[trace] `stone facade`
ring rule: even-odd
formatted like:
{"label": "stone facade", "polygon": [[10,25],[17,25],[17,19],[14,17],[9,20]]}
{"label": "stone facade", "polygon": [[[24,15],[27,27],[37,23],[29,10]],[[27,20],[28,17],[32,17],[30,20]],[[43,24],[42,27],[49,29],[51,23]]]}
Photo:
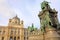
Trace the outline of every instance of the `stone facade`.
{"label": "stone facade", "polygon": [[24,30],[23,25],[23,21],[19,21],[21,20],[16,16],[11,19],[9,19],[9,23],[8,26],[4,27],[6,26],[0,26],[0,40],[24,40]]}

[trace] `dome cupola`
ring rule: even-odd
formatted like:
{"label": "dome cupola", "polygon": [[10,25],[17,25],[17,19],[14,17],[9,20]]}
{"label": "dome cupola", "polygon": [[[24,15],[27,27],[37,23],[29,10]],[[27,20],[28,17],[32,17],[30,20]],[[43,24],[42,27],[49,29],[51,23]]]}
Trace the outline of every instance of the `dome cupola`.
{"label": "dome cupola", "polygon": [[17,15],[8,21],[10,22],[8,23],[16,25],[20,25],[20,20]]}

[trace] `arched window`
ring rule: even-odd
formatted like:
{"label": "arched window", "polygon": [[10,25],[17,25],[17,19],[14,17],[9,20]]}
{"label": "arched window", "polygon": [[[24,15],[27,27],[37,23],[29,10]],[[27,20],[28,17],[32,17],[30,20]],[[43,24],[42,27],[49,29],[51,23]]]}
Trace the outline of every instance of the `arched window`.
{"label": "arched window", "polygon": [[11,38],[10,36],[10,40],[13,40],[12,36]]}
{"label": "arched window", "polygon": [[18,37],[18,40],[20,40],[20,37]]}
{"label": "arched window", "polygon": [[14,40],[16,40],[16,37],[14,37]]}

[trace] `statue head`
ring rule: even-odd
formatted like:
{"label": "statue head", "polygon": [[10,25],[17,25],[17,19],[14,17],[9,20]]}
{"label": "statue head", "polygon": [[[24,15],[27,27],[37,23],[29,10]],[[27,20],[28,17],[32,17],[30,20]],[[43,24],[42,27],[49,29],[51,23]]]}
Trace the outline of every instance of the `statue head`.
{"label": "statue head", "polygon": [[46,9],[49,5],[48,3],[50,2],[44,1],[41,3],[41,8],[42,10]]}

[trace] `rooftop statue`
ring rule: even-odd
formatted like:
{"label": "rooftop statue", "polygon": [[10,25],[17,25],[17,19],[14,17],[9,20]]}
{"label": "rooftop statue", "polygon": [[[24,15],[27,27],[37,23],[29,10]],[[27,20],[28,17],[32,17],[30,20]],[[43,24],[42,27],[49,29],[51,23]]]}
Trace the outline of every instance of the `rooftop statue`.
{"label": "rooftop statue", "polygon": [[28,29],[30,32],[37,30],[37,28],[34,28],[34,24],[32,22],[32,26],[29,26]]}

